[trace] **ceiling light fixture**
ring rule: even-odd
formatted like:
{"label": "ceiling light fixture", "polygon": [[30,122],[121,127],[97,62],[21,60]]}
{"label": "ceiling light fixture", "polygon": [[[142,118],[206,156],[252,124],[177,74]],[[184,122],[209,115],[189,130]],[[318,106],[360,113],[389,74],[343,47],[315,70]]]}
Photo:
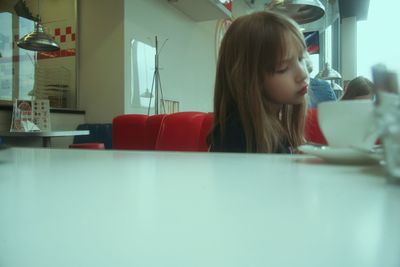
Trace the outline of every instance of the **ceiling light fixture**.
{"label": "ceiling light fixture", "polygon": [[[35,23],[35,27],[33,32],[29,33],[24,36],[17,42],[17,46],[24,49],[33,51],[44,52],[56,51],[60,50],[60,46],[49,34],[45,32],[44,28],[41,22],[41,18],[38,14],[37,17],[31,18]],[[16,10],[20,10],[20,13],[26,15],[23,17],[31,17],[31,14],[29,10],[26,6],[25,1],[20,0],[15,7]],[[39,7],[39,0],[38,3],[38,10],[40,10]]]}
{"label": "ceiling light fixture", "polygon": [[323,4],[318,0],[272,0],[266,5],[266,9],[286,14],[300,24],[304,24],[312,22],[317,20],[324,16],[325,12],[325,8]]}

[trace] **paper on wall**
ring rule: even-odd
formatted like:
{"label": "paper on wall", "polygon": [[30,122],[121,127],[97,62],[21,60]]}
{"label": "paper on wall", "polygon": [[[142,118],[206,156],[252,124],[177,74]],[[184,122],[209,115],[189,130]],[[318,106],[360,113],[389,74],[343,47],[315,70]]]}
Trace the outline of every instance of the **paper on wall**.
{"label": "paper on wall", "polygon": [[50,109],[49,100],[19,100],[15,99],[13,106],[13,110],[12,121],[10,131],[13,132],[18,132],[41,131],[51,131],[50,118]]}

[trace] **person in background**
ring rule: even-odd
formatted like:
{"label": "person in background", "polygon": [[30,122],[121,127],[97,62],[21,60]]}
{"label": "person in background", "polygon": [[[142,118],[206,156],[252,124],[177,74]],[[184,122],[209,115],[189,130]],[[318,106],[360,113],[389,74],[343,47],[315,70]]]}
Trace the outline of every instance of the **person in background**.
{"label": "person in background", "polygon": [[[371,81],[364,77],[360,76],[350,81],[345,90],[344,94],[340,100],[366,99],[371,99],[374,85]],[[307,142],[325,145],[328,144],[319,126],[318,121],[318,110],[315,108],[309,108],[307,112],[305,126],[305,137]]]}
{"label": "person in background", "polygon": [[[316,108],[319,103],[327,101],[336,101],[337,99],[336,95],[328,82],[326,81],[314,78],[310,78],[309,90],[308,95],[308,107],[311,108]],[[313,65],[308,53],[306,53],[305,56],[308,71],[310,74],[313,70]]]}
{"label": "person in background", "polygon": [[[308,108],[305,121],[304,134],[305,138],[308,143],[317,144],[328,144],[319,126],[317,116],[318,118],[318,112],[317,107],[319,103],[327,101],[336,101],[337,99],[336,95],[328,82],[326,81],[314,78],[310,78],[309,92],[307,96],[308,104]],[[308,71],[310,74],[313,70],[313,66],[312,62],[308,53],[306,53],[305,58]]]}
{"label": "person in background", "polygon": [[306,50],[306,45],[303,36],[295,22],[285,16],[271,12],[258,12],[237,18],[228,29],[221,43],[216,73],[214,96],[214,123],[208,138],[208,143],[212,152],[290,153],[304,142],[303,134],[306,105],[304,97],[308,90],[309,76],[303,56]]}
{"label": "person in background", "polygon": [[347,86],[344,94],[341,98],[340,100],[344,100],[363,99],[371,99],[372,97],[373,92],[374,88],[374,84],[368,79],[362,76],[359,76],[350,81]]}

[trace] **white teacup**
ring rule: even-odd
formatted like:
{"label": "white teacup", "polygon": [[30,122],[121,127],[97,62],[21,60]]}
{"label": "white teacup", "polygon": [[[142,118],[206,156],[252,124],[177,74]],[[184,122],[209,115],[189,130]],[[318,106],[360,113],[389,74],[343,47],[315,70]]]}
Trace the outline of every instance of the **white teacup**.
{"label": "white teacup", "polygon": [[318,123],[329,145],[333,147],[356,147],[368,149],[373,147],[378,136],[378,132],[375,125],[374,112],[374,106],[372,100],[342,100],[344,101],[328,102],[323,102],[318,105]]}

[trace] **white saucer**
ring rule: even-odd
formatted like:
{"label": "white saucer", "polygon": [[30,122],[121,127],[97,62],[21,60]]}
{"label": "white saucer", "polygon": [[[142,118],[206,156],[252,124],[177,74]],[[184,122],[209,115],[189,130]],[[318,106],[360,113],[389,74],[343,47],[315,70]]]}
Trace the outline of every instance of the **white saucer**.
{"label": "white saucer", "polygon": [[344,148],[324,146],[307,145],[303,145],[297,148],[307,154],[311,154],[323,159],[328,162],[332,163],[351,164],[375,164],[379,162],[382,158],[382,153],[376,153],[364,151],[358,149],[352,148]]}

